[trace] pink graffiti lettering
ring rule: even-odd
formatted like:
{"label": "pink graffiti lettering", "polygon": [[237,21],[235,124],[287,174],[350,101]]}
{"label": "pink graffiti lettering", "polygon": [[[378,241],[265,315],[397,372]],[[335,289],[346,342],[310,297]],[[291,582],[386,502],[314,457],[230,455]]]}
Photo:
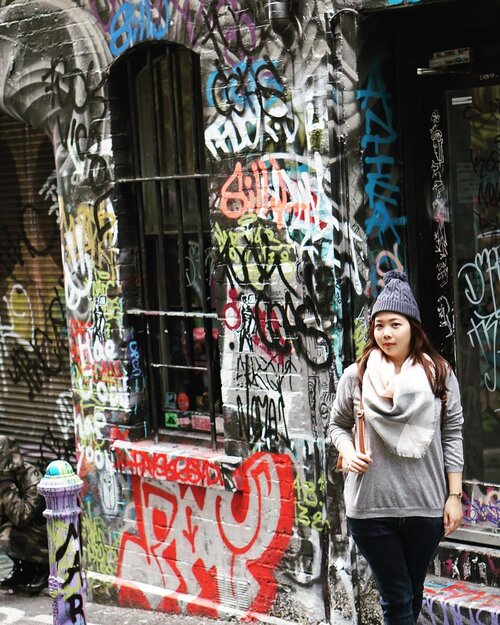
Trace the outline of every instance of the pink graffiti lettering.
{"label": "pink graffiti lettering", "polygon": [[318,219],[317,213],[318,196],[309,189],[308,175],[304,175],[300,181],[294,181],[288,175],[278,164],[275,159],[270,158],[271,168],[269,172],[266,165],[262,160],[251,164],[252,174],[244,173],[241,163],[237,163],[232,174],[224,184],[221,191],[221,210],[224,215],[232,219],[237,219],[247,213],[255,213],[260,217],[273,220],[279,229],[284,228],[287,215],[292,216],[297,220],[315,225],[321,229],[326,227],[327,223]]}

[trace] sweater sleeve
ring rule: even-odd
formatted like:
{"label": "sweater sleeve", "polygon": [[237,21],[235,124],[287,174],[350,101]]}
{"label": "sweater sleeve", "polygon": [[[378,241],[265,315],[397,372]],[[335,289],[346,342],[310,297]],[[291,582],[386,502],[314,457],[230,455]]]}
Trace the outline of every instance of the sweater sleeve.
{"label": "sweater sleeve", "polygon": [[459,384],[454,372],[450,369],[447,380],[447,399],[442,430],[442,443],[444,459],[444,464],[446,472],[462,472],[464,462],[463,455],[463,437],[462,433],[463,419],[463,412],[461,402]]}
{"label": "sweater sleeve", "polygon": [[339,381],[335,398],[330,417],[329,426],[329,433],[330,439],[336,447],[343,440],[352,440],[352,429],[354,425],[353,386],[356,381],[357,369],[357,365],[355,364],[347,368],[344,372]]}

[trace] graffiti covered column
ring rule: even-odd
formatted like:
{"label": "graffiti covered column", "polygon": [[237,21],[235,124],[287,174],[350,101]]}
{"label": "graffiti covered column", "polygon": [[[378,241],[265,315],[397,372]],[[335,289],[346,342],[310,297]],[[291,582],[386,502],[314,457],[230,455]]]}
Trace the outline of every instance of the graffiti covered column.
{"label": "graffiti covered column", "polygon": [[144,427],[138,415],[142,392],[142,380],[136,377],[132,386],[132,366],[137,350],[133,335],[124,327],[123,282],[127,280],[128,249],[120,246],[126,235],[125,225],[118,233],[117,196],[113,189],[109,110],[104,72],[112,58],[104,36],[93,15],[68,0],[34,0],[28,3],[13,3],[0,10],[0,54],[11,61],[0,68],[0,107],[10,115],[22,119],[35,128],[43,129],[52,139],[55,154],[64,277],[64,287],[69,335],[70,361],[79,475],[84,479],[99,503],[100,513],[116,514],[118,502],[118,480],[108,451],[112,427],[119,426],[124,437],[136,429],[144,434]]}
{"label": "graffiti covered column", "polygon": [[343,230],[336,207],[332,207],[327,102],[328,52],[322,3],[244,2],[224,0],[210,3],[203,26],[205,100],[205,143],[212,173],[211,196],[218,308],[221,312],[222,391],[225,415],[226,451],[243,455],[265,452],[290,456],[294,466],[295,519],[290,550],[281,567],[281,583],[272,614],[300,619],[304,615],[325,619],[325,590],[323,584],[326,575],[324,539],[331,525],[326,512],[325,427],[341,368],[342,328],[339,243]]}

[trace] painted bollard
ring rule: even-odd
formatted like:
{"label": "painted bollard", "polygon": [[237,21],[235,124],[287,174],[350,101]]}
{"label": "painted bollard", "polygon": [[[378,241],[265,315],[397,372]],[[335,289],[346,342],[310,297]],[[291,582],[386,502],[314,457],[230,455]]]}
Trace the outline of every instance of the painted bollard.
{"label": "painted bollard", "polygon": [[82,480],[74,473],[70,464],[65,461],[53,461],[49,465],[44,476],[37,487],[46,500],[46,509],[43,514],[47,519],[50,570],[49,583],[49,592],[53,600],[53,625],[86,625],[85,606],[86,584],[82,566],[79,521],[80,508],[78,504],[78,495],[83,485]]}

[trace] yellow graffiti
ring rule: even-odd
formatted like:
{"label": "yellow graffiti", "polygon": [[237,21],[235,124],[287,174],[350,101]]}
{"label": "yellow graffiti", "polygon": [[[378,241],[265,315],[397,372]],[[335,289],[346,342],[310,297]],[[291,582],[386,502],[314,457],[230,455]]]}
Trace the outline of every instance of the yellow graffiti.
{"label": "yellow graffiti", "polygon": [[[79,575],[73,572],[77,566],[79,558],[80,543],[79,539],[75,533],[70,536],[69,534],[74,527],[72,523],[68,526],[68,519],[58,519],[54,516],[47,525],[49,549],[51,553],[50,556],[51,561],[57,562],[57,572],[58,578],[63,580],[72,579],[73,583],[64,585],[59,589],[54,589],[50,591],[51,596],[55,597],[62,593],[64,600],[68,600],[70,596],[80,591],[82,586],[81,579]],[[61,556],[60,550],[64,550]]]}
{"label": "yellow graffiti", "polygon": [[355,351],[355,356],[356,360],[360,358],[363,352],[368,339],[368,327],[363,316],[360,316],[354,320],[354,329],[353,336]]}
{"label": "yellow graffiti", "polygon": [[288,243],[281,241],[277,238],[274,225],[270,226],[254,214],[245,214],[238,218],[238,226],[231,230],[223,230],[218,223],[214,226],[214,237],[216,248],[222,256],[225,264],[231,267],[232,276],[241,284],[251,284],[255,290],[261,290],[263,283],[269,282],[274,272],[278,270],[286,282],[291,283],[294,279],[296,271],[293,247]]}
{"label": "yellow graffiti", "polygon": [[[8,289],[6,294],[3,299],[7,307],[8,313],[8,321],[12,332],[26,341],[32,340],[35,326],[35,317],[30,297],[27,291],[21,284],[15,283]],[[36,303],[38,298],[34,298]]]}
{"label": "yellow graffiti", "polygon": [[120,536],[111,539],[107,536],[109,533],[106,528],[105,522],[102,517],[94,516],[91,512],[89,507],[87,507],[86,515],[82,515],[82,530],[84,550],[84,560],[86,568],[95,572],[107,575],[116,575],[117,558]]}
{"label": "yellow graffiti", "polygon": [[388,264],[393,270],[403,271],[404,267],[399,257],[398,243],[394,243],[392,251],[388,250],[383,250],[379,252],[375,260],[377,276],[379,276],[378,283],[382,288],[383,285],[383,279],[386,272],[381,268],[382,264]]}
{"label": "yellow graffiti", "polygon": [[97,305],[101,308],[107,323],[107,328],[112,320],[120,326],[123,318],[123,302],[122,298],[118,296],[112,297],[109,296],[109,288],[111,276],[108,272],[98,270],[94,270],[94,275],[96,279],[93,283],[91,292],[95,307]]}
{"label": "yellow graffiti", "polygon": [[321,475],[317,482],[304,481],[297,475],[294,482],[296,505],[295,521],[297,525],[299,524],[307,526],[317,531],[321,531],[326,527],[330,527],[329,521],[326,517],[326,479],[324,475]]}
{"label": "yellow graffiti", "polygon": [[215,224],[214,234],[214,238],[218,248],[222,253],[227,247],[239,249],[246,248],[250,246],[264,246],[273,252],[276,256],[276,261],[287,262],[290,258],[290,246],[277,238],[275,229],[260,219],[254,214],[248,214],[241,216],[238,220],[237,227],[231,230],[223,230],[219,224]]}
{"label": "yellow graffiti", "polygon": [[95,209],[92,203],[81,203],[76,210],[76,216],[65,210],[61,211],[62,228],[65,235],[63,242],[64,260],[66,267],[70,268],[72,272],[84,271],[89,265],[97,270],[104,270],[109,274],[110,284],[117,285],[117,266],[118,262],[117,243],[117,221],[112,204],[109,200],[103,200]]}

